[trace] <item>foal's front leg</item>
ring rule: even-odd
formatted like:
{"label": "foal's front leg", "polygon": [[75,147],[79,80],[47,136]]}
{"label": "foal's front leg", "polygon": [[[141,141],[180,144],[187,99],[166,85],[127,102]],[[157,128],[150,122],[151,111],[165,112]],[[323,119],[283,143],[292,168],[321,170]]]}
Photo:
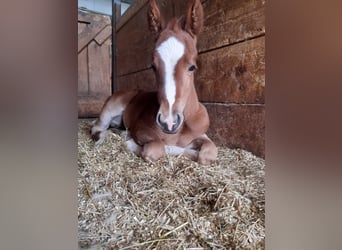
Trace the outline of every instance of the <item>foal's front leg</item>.
{"label": "foal's front leg", "polygon": [[216,160],[218,151],[216,146],[205,133],[192,141],[186,148],[191,149],[195,149],[199,150],[198,155],[197,161],[201,164],[207,165]]}
{"label": "foal's front leg", "polygon": [[154,140],[156,141],[147,142],[149,143],[144,144],[141,154],[142,157],[146,160],[151,161],[155,161],[164,156],[165,152],[165,145],[162,141],[158,140]]}
{"label": "foal's front leg", "polygon": [[147,143],[142,146],[138,145],[132,138],[126,141],[126,146],[128,150],[145,159],[146,160],[151,161],[155,161],[164,156],[165,152],[165,144],[160,141],[152,141]]}
{"label": "foal's front leg", "polygon": [[155,161],[162,157],[165,153],[165,144],[160,140],[159,139],[155,140],[151,140],[147,142],[142,146],[138,145],[131,136],[130,133],[127,133],[128,140],[126,142],[126,146],[128,150],[145,159],[146,160],[151,161]]}

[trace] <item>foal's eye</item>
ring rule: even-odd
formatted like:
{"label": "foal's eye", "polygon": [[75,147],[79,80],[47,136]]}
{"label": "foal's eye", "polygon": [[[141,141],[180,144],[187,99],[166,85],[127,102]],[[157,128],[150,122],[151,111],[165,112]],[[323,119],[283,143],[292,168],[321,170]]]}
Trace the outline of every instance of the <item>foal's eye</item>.
{"label": "foal's eye", "polygon": [[197,68],[196,67],[195,65],[191,65],[188,69],[188,71],[192,72],[193,71]]}

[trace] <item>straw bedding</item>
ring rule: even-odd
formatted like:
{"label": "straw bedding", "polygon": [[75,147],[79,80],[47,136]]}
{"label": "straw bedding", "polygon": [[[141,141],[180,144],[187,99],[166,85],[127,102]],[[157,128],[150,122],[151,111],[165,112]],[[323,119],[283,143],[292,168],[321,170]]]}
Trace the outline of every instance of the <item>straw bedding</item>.
{"label": "straw bedding", "polygon": [[79,248],[86,249],[265,249],[265,195],[264,172],[265,164],[264,160],[254,156],[250,152],[219,147],[218,161],[208,166],[204,166],[189,160],[182,156],[178,157],[167,156],[154,163],[145,161],[126,150],[124,141],[124,135],[109,133],[104,143],[95,146],[89,135],[90,120],[79,120],[78,143],[78,169],[79,173],[78,184],[78,214]]}

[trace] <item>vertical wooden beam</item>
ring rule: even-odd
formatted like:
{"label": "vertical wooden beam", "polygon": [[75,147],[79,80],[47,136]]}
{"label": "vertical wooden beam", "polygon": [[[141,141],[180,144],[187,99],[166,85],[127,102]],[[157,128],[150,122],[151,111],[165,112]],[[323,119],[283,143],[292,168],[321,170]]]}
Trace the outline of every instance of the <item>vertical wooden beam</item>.
{"label": "vertical wooden beam", "polygon": [[114,3],[115,7],[115,13],[116,17],[115,15],[116,22],[121,16],[121,3],[118,4]]}
{"label": "vertical wooden beam", "polygon": [[112,25],[112,59],[111,57],[112,63],[111,62],[112,68],[112,87],[111,91],[113,94],[116,90],[116,53],[116,29],[117,13],[118,15],[117,10],[120,9],[120,4],[116,4],[114,0],[112,0],[112,19],[111,17]]}
{"label": "vertical wooden beam", "polygon": [[89,95],[94,96],[106,96],[110,95],[111,91],[110,66],[109,49],[108,44],[104,43],[101,47],[93,40],[88,46],[88,54],[89,62],[88,60],[89,70]]}
{"label": "vertical wooden beam", "polygon": [[88,73],[89,75],[88,68],[88,50],[89,49],[85,48],[78,54],[78,95],[81,96],[87,96],[89,93],[89,84]]}

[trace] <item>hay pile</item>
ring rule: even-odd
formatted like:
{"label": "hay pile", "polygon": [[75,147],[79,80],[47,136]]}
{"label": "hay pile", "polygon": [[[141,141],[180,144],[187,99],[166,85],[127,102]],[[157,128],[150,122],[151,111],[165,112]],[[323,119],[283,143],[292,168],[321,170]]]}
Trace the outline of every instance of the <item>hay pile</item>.
{"label": "hay pile", "polygon": [[209,166],[202,166],[183,157],[174,157],[168,156],[154,163],[146,162],[133,154],[126,151],[123,138],[111,132],[102,145],[95,146],[89,135],[89,121],[80,119],[78,137],[78,164],[79,168],[78,191],[79,206],[78,210],[79,248],[84,249],[231,249],[242,248],[263,249],[265,245],[265,208],[264,161],[243,150],[232,150],[225,148],[219,148],[219,158],[217,162]]}

